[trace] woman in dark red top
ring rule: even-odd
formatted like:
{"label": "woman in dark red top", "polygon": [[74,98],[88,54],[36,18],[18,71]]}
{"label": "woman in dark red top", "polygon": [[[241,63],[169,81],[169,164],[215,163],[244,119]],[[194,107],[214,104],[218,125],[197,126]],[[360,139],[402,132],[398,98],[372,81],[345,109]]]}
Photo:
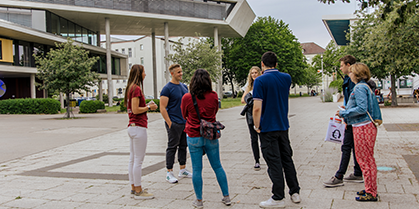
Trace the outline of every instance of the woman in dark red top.
{"label": "woman in dark red top", "polygon": [[146,76],[143,65],[133,65],[131,69],[127,85],[124,104],[126,105],[129,118],[128,130],[128,134],[130,138],[130,149],[129,172],[129,179],[132,189],[130,194],[134,194],[134,199],[150,199],[154,198],[153,194],[149,193],[141,188],[142,165],[145,155],[147,143],[147,116],[146,114],[147,110],[157,110],[157,105],[153,102],[146,105],[144,96],[142,92],[143,85],[143,81]]}
{"label": "woman in dark red top", "polygon": [[197,198],[192,205],[198,208],[203,208],[202,195],[202,184],[203,186],[202,173],[203,166],[202,161],[202,157],[205,150],[212,168],[217,176],[217,180],[221,189],[223,196],[222,202],[227,205],[231,204],[229,196],[227,180],[226,174],[220,162],[219,145],[218,139],[214,140],[211,140],[201,137],[199,129],[200,123],[195,108],[193,104],[192,95],[196,97],[197,102],[201,119],[211,122],[215,122],[218,109],[218,97],[216,92],[212,91],[211,79],[209,73],[203,69],[199,69],[195,71],[190,83],[190,93],[185,94],[182,99],[181,105],[182,115],[186,120],[185,131],[187,134],[187,141],[191,157],[193,172],[192,179],[195,193]]}

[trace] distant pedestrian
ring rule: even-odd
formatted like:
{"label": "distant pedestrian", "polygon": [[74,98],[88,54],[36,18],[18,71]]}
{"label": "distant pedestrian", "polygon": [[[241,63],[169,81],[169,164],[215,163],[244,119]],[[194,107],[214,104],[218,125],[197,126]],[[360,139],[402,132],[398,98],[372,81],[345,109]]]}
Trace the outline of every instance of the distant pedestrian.
{"label": "distant pedestrian", "polygon": [[227,176],[221,164],[219,151],[219,139],[211,140],[202,137],[200,133],[200,122],[194,104],[192,97],[196,98],[197,105],[199,109],[200,118],[209,122],[215,122],[218,109],[218,97],[216,92],[212,91],[212,85],[209,73],[203,69],[199,69],[195,71],[190,83],[190,93],[185,94],[182,99],[182,104],[181,106],[183,118],[187,119],[185,130],[187,134],[187,140],[191,158],[193,171],[193,175],[192,180],[196,198],[192,205],[197,208],[203,208],[202,195],[203,182],[202,175],[203,164],[202,159],[204,151],[205,151],[212,168],[215,174],[223,195],[222,202],[226,205],[230,205],[231,203],[228,189]]}
{"label": "distant pedestrian", "polygon": [[351,79],[356,85],[351,93],[347,104],[345,110],[339,110],[336,114],[346,119],[348,125],[352,125],[355,148],[355,154],[364,175],[365,183],[365,190],[356,193],[360,196],[355,198],[358,201],[377,201],[377,168],[374,156],[374,149],[377,133],[377,127],[374,125],[372,116],[379,115],[377,119],[381,120],[381,112],[376,99],[372,91],[366,83],[370,78],[370,72],[368,66],[362,63],[357,63],[350,66],[349,69]]}
{"label": "distant pedestrian", "polygon": [[[334,176],[329,180],[324,182],[323,185],[327,187],[333,187],[344,186],[344,181],[359,183],[363,183],[362,171],[359,165],[355,154],[353,134],[352,125],[347,123],[345,131],[344,140],[341,149],[342,154],[341,155],[340,165],[338,170]],[[350,66],[356,63],[356,58],[351,55],[346,55],[339,59],[340,63],[340,69],[345,76],[342,87],[343,91],[344,101],[344,105],[342,108],[347,105],[352,91],[356,83],[353,83],[348,75]],[[351,152],[353,153],[354,165],[354,173],[352,173],[348,176],[344,178],[346,172],[350,161],[351,156]]]}
{"label": "distant pedestrian", "polygon": [[160,112],[165,121],[165,126],[167,131],[168,139],[166,154],[166,181],[170,183],[177,183],[178,179],[173,175],[173,168],[176,151],[178,154],[178,158],[180,169],[178,176],[180,178],[189,177],[187,178],[192,178],[192,173],[186,169],[187,149],[186,133],[184,132],[186,120],[182,117],[181,106],[182,96],[188,92],[187,86],[181,82],[183,74],[182,67],[178,64],[173,64],[168,68],[172,77],[171,81],[164,86],[160,95]]}
{"label": "distant pedestrian", "polygon": [[129,181],[131,185],[131,194],[133,194],[135,199],[150,199],[154,198],[153,194],[147,192],[147,190],[143,189],[141,183],[143,161],[146,153],[147,139],[147,126],[148,124],[146,111],[151,110],[157,110],[157,105],[153,102],[146,104],[142,89],[143,87],[143,82],[146,74],[143,66],[137,64],[132,66],[128,80],[125,96],[124,104],[126,105],[129,118],[128,130],[128,134],[130,138],[130,146],[129,171]]}
{"label": "distant pedestrian", "polygon": [[248,127],[251,139],[251,146],[253,153],[254,159],[255,161],[254,170],[258,171],[261,169],[260,166],[259,138],[259,134],[254,130],[253,116],[253,89],[254,81],[257,77],[261,75],[261,70],[258,66],[253,66],[249,71],[247,82],[247,86],[243,95],[241,99],[241,102],[246,104],[245,108],[243,110],[246,116],[246,120]]}
{"label": "distant pedestrian", "polygon": [[285,207],[284,180],[284,172],[291,199],[295,203],[300,203],[301,199],[299,194],[300,189],[294,164],[292,157],[293,152],[290,144],[289,135],[288,107],[289,91],[291,84],[291,78],[289,74],[279,72],[276,68],[278,60],[276,54],[272,52],[267,52],[263,54],[261,63],[263,75],[255,79],[253,93],[254,103],[253,112],[254,128],[260,135],[261,147],[263,156],[268,166],[268,174],[273,184],[272,189],[273,196],[266,201],[260,202],[259,206],[263,208],[279,208]]}

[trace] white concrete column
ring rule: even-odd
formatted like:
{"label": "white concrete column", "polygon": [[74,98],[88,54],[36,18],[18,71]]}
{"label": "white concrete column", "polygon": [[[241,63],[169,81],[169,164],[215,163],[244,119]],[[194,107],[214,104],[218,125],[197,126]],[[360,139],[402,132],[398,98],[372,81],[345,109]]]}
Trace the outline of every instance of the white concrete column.
{"label": "white concrete column", "polygon": [[111,107],[113,106],[113,92],[112,73],[112,68],[111,51],[110,24],[109,18],[105,18],[105,22],[106,38],[106,55],[107,67],[107,71],[108,91],[108,106]]}
{"label": "white concrete column", "polygon": [[35,79],[35,74],[30,74],[30,88],[31,98],[36,98],[36,94]]}
{"label": "white concrete column", "polygon": [[166,67],[165,72],[165,76],[166,82],[167,84],[170,80],[169,63],[169,61],[167,60],[169,53],[169,46],[170,48],[169,41],[169,31],[168,22],[166,22],[164,23],[165,41],[165,65]]}
{"label": "white concrete column", "polygon": [[[218,51],[220,47],[220,39],[218,33],[218,27],[214,27],[214,45],[217,49]],[[218,78],[217,81],[216,93],[217,92],[219,98],[222,98],[223,97],[222,86],[222,78],[220,82],[220,78]]]}
{"label": "white concrete column", "polygon": [[64,97],[62,92],[59,93],[60,99],[61,108],[64,109]]}
{"label": "white concrete column", "polygon": [[102,81],[101,79],[98,83],[98,88],[99,100],[102,101],[103,101],[103,90],[102,85]]}
{"label": "white concrete column", "polygon": [[153,95],[156,100],[158,98],[157,91],[157,72],[156,55],[156,49],[155,36],[155,32],[152,32],[152,53],[153,71]]}

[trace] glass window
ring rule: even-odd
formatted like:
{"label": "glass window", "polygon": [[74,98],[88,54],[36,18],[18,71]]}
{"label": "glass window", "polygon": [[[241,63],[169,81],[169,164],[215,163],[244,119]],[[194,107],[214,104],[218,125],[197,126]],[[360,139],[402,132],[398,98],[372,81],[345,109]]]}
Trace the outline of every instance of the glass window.
{"label": "glass window", "polygon": [[128,48],[128,56],[131,57],[132,57],[132,48]]}
{"label": "glass window", "polygon": [[19,41],[19,65],[22,66],[30,67],[30,60],[32,56],[31,50],[28,42]]}
{"label": "glass window", "polygon": [[115,49],[116,52],[118,52],[118,49]]}
{"label": "glass window", "polygon": [[122,74],[119,72],[121,71],[120,68],[120,60],[121,59],[117,58],[112,59],[114,60],[113,69],[113,73],[114,75],[118,75]]}
{"label": "glass window", "polygon": [[127,70],[130,70],[132,66],[132,63],[129,63],[129,69]]}
{"label": "glass window", "polygon": [[59,31],[61,36],[66,37],[68,37],[69,36],[68,31],[68,22],[67,20],[63,18],[59,18],[60,22],[60,31]]}
{"label": "glass window", "polygon": [[140,45],[140,50],[143,50],[143,44]]}
{"label": "glass window", "polygon": [[121,53],[125,54],[125,49],[123,47],[121,50]]}
{"label": "glass window", "polygon": [[76,37],[75,32],[75,24],[73,22],[69,21],[67,21],[68,23],[68,35],[69,37],[74,39]]}
{"label": "glass window", "polygon": [[75,25],[75,40],[82,42],[82,38],[81,40],[82,34],[82,30],[81,26],[77,25]]}
{"label": "glass window", "polygon": [[90,44],[88,42],[87,29],[86,28],[82,28],[82,35],[81,33],[82,37],[82,42],[88,44]]}
{"label": "glass window", "polygon": [[142,58],[140,60],[142,61],[140,61],[143,66],[144,64],[144,57],[140,57]]}
{"label": "glass window", "polygon": [[54,14],[51,13],[51,30],[50,32],[56,35],[59,35],[60,33],[60,21],[58,16]]}

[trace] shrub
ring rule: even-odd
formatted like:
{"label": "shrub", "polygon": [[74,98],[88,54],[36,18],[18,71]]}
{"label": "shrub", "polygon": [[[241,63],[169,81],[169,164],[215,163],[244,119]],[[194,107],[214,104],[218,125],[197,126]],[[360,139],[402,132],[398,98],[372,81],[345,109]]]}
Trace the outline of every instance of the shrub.
{"label": "shrub", "polygon": [[391,106],[391,102],[389,101],[385,101],[384,104],[384,106]]}
{"label": "shrub", "polygon": [[242,97],[244,92],[243,91],[239,91],[237,95],[237,97],[241,98]]}
{"label": "shrub", "polygon": [[[152,112],[160,112],[159,105],[159,99],[147,99],[145,100],[147,104],[149,102],[152,100],[153,100],[156,105],[157,105],[157,109],[154,111]],[[127,110],[127,109],[124,105],[124,100],[122,100],[120,104],[120,111],[122,112],[126,112]]]}
{"label": "shrub", "polygon": [[342,92],[342,89],[343,81],[341,78],[340,80],[336,80],[332,81],[329,85],[329,88],[336,88],[338,92]]}
{"label": "shrub", "polygon": [[[108,95],[107,94],[103,94],[103,101],[106,105],[108,102]],[[99,100],[100,102],[99,98],[99,94],[97,95],[96,96],[96,100]]]}
{"label": "shrub", "polygon": [[104,102],[96,100],[92,101],[94,100],[86,101],[82,101],[79,108],[81,114],[82,113],[96,113],[98,109],[105,109],[105,107]]}
{"label": "shrub", "polygon": [[16,99],[0,100],[0,114],[58,114],[61,109],[60,102],[54,99],[50,98],[36,98],[34,99],[28,98],[24,99]]}

